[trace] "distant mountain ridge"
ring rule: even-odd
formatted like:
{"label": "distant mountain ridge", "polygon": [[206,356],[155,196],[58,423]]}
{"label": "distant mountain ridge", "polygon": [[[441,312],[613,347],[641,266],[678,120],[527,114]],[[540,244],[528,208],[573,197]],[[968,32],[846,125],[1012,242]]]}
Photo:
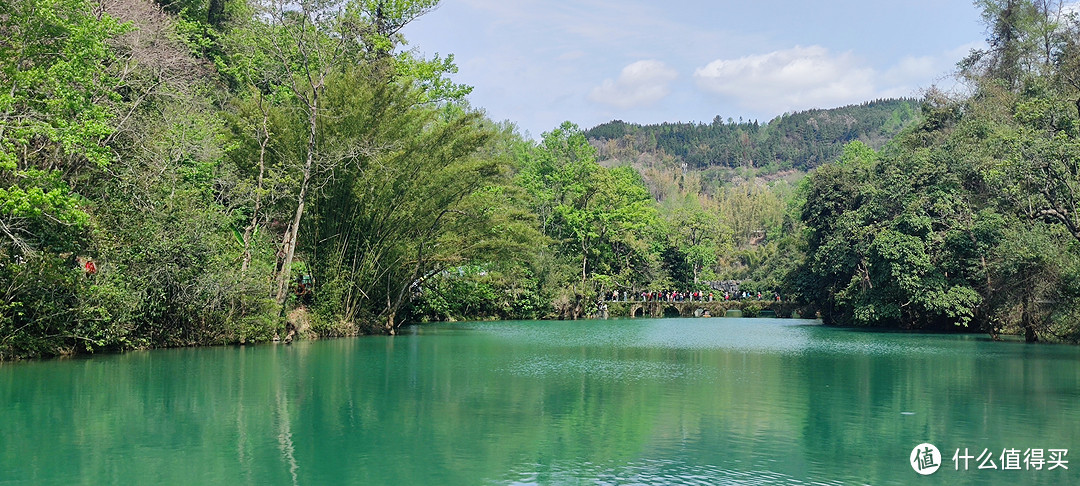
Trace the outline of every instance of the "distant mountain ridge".
{"label": "distant mountain ridge", "polygon": [[691,169],[734,168],[744,167],[762,169],[766,172],[776,172],[793,169],[806,171],[834,159],[841,153],[843,145],[855,139],[878,149],[919,117],[921,101],[910,98],[878,100],[831,109],[816,109],[781,115],[768,122],[723,120],[719,115],[710,123],[667,123],[644,125],[629,123],[618,120],[602,124],[587,130],[584,134],[599,151],[601,160],[638,160],[644,156],[671,156]]}

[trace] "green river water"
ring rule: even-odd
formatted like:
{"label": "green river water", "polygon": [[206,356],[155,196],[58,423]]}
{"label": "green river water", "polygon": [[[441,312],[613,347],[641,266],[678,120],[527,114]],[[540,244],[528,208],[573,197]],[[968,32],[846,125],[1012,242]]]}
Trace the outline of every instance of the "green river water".
{"label": "green river water", "polygon": [[[345,484],[374,485],[605,484],[1080,484],[1080,347],[990,341],[983,336],[876,333],[822,327],[812,320],[720,319],[649,319],[564,322],[495,322],[428,325],[406,329],[403,335],[305,342],[293,344],[152,351],[78,359],[0,365],[0,484]],[[940,469],[929,477],[917,474],[908,459],[914,447],[927,441],[941,449]],[[1003,470],[1019,453],[1042,449],[1047,462],[1040,471],[1020,459],[1019,470]],[[966,449],[976,458],[986,450],[997,469],[979,469],[979,459],[953,463],[954,452]],[[1057,465],[1050,471],[1050,449],[1068,449]]]}

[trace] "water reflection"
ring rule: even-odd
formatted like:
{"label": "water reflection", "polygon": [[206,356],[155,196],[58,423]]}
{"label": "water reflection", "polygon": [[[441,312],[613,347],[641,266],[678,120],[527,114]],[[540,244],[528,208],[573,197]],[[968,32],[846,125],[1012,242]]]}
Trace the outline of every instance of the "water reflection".
{"label": "water reflection", "polygon": [[[265,346],[163,351],[0,367],[0,484],[113,483],[132,478],[162,484],[224,483],[253,484],[835,484],[908,484],[917,478],[905,460],[914,444],[930,441],[946,452],[958,448],[1072,448],[1080,434],[1080,350],[1072,347],[993,343],[973,337],[843,331],[787,320],[726,319],[654,320],[650,321],[470,323],[422,327],[404,335]],[[1070,477],[1049,471],[992,476],[943,468],[926,484],[983,484],[1001,481],[1023,484],[1057,484]]]}
{"label": "water reflection", "polygon": [[295,456],[295,450],[292,439],[291,424],[291,418],[288,409],[288,402],[279,389],[277,396],[277,403],[279,428],[278,441],[282,456],[283,461],[288,468],[293,484],[298,484],[298,477],[297,473],[299,468]]}

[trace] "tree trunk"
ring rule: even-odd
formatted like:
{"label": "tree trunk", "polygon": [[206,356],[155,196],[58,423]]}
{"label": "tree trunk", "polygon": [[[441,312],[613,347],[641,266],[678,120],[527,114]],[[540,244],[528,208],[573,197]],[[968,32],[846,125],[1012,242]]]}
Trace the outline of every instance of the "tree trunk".
{"label": "tree trunk", "polygon": [[314,90],[309,107],[309,137],[305,164],[302,172],[303,176],[296,211],[292,222],[286,233],[282,248],[283,260],[278,277],[278,290],[276,298],[279,305],[283,305],[286,299],[289,281],[291,276],[291,265],[294,257],[298,239],[298,229],[305,208],[307,193],[314,161],[317,127],[317,115],[318,91]]}
{"label": "tree trunk", "polygon": [[251,220],[244,233],[243,238],[244,249],[242,263],[242,273],[246,273],[252,259],[251,250],[251,240],[258,223],[258,218],[261,207],[261,203],[265,170],[265,158],[266,150],[270,137],[268,127],[268,114],[266,110],[262,105],[262,96],[260,93],[260,99],[259,103],[263,114],[262,127],[263,129],[260,141],[259,168],[253,212]]}
{"label": "tree trunk", "polygon": [[585,294],[585,290],[587,279],[587,246],[586,239],[582,239],[581,243],[582,253],[582,280],[580,292],[583,296]]}
{"label": "tree trunk", "polygon": [[1031,343],[1039,341],[1038,340],[1030,309],[1030,297],[1025,295],[1022,305],[1022,310],[1021,323],[1024,329],[1025,335],[1025,342]]}
{"label": "tree trunk", "polygon": [[291,276],[291,265],[294,259],[299,226],[305,207],[306,190],[309,178],[309,171],[305,171],[300,194],[298,198],[298,205],[293,220],[287,229],[281,252],[283,260],[278,275],[278,288],[276,299],[279,305],[284,304],[287,296],[288,286]]}
{"label": "tree trunk", "polygon": [[587,255],[585,255],[583,250],[582,276],[582,292],[584,292],[587,279],[586,269],[587,267]]}

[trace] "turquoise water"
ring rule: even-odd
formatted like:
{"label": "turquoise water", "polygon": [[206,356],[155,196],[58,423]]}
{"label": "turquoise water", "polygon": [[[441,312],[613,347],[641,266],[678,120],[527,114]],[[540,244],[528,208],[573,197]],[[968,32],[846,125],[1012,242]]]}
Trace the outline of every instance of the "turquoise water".
{"label": "turquoise water", "polygon": [[[151,351],[78,359],[0,365],[0,484],[1006,484],[1080,483],[1080,427],[1080,347],[990,342],[985,337],[862,332],[821,327],[812,321],[720,318],[557,322],[456,323],[414,327],[399,335],[260,346]],[[1006,449],[1067,449],[1068,469],[1004,470],[999,455]],[[924,442],[934,443],[944,456],[935,475],[919,476],[908,462],[913,447]],[[954,469],[953,452],[966,448],[976,457],[986,448],[998,469]]]}

